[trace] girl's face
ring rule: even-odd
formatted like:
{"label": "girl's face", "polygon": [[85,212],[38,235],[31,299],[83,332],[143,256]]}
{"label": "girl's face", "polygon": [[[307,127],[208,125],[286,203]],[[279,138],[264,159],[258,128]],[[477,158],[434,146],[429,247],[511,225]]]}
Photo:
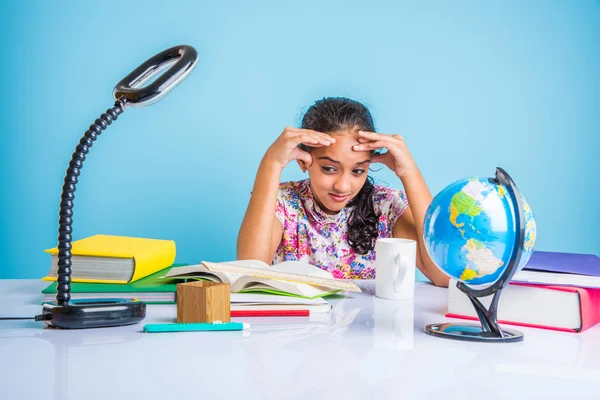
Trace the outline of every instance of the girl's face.
{"label": "girl's face", "polygon": [[312,159],[312,165],[308,168],[313,196],[323,211],[330,214],[335,214],[341,210],[359,193],[367,178],[368,169],[371,161],[372,152],[360,151],[354,151],[352,147],[358,143],[358,129],[328,133],[336,138],[336,142],[331,145],[312,149],[311,153]]}

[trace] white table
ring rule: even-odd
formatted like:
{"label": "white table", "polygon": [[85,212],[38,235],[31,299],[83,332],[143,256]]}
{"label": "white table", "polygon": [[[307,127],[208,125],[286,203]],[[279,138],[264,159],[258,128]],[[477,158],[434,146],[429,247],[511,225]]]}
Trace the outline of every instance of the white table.
{"label": "white table", "polygon": [[[140,332],[144,323],[174,321],[176,308],[169,305],[150,305],[144,322],[133,326],[72,331],[43,328],[42,323],[25,321],[0,321],[0,399],[7,399],[196,399],[402,399],[530,399],[535,398],[600,399],[600,325],[580,334],[521,328],[526,337],[522,343],[469,343],[432,337],[424,334],[424,325],[452,320],[445,318],[447,290],[424,284],[418,285],[415,300],[393,301],[374,298],[372,282],[362,282],[364,292],[335,301],[332,313],[308,317],[266,318],[245,318],[253,325],[249,332],[200,332],[145,334]],[[40,312],[42,282],[29,280],[0,280],[0,316],[32,316]]]}

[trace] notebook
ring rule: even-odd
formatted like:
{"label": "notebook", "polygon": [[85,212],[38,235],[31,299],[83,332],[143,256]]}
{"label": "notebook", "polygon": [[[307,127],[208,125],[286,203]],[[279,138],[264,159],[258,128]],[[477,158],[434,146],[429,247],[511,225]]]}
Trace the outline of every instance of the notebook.
{"label": "notebook", "polygon": [[[579,288],[564,286],[547,286],[523,284],[513,282],[505,287],[500,296],[497,318],[500,324],[516,325],[530,327],[573,332],[581,332],[600,322],[600,289]],[[477,320],[475,309],[466,294],[456,287],[456,280],[451,280],[449,285],[448,298],[448,310],[447,317]],[[478,298],[484,306],[489,307],[492,296]]]}
{"label": "notebook", "polygon": [[591,288],[600,288],[600,257],[592,254],[584,254],[551,252],[535,251],[526,265],[524,269],[516,273],[511,281],[515,282],[548,285],[586,287]]}
{"label": "notebook", "polygon": [[[175,242],[171,240],[166,240],[107,235],[96,235],[72,242],[71,258],[72,266],[71,278],[72,282],[128,283],[136,281],[172,265],[174,261],[176,252]],[[52,248],[44,251],[52,255],[49,274],[42,280],[55,281],[57,277],[58,248]]]}
{"label": "notebook", "polygon": [[[323,286],[318,286],[302,283],[235,273],[223,271],[212,271],[202,264],[171,269],[164,279],[182,278],[207,280],[215,282],[221,282],[229,284],[232,293],[239,293],[258,292],[292,296],[311,299],[339,293],[341,289]],[[270,266],[263,262],[256,260],[237,260],[218,264],[224,264],[261,269],[270,271],[285,272],[314,277],[319,277],[329,279],[334,279],[331,273],[315,266],[303,262],[289,261]]]}

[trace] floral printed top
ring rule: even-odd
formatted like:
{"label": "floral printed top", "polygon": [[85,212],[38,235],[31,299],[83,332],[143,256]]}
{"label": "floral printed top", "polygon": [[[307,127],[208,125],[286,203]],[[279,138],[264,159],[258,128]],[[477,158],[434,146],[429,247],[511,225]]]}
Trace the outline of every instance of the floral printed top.
{"label": "floral printed top", "polygon": [[[347,279],[373,279],[375,275],[374,265],[375,257],[375,249],[365,254],[357,254],[347,243],[347,226],[353,207],[346,207],[335,215],[325,214],[314,200],[308,179],[297,182],[280,183],[275,214],[284,227],[282,239],[273,259],[273,264],[285,261],[303,261],[328,271],[336,278]],[[379,215],[378,230],[379,238],[393,237],[393,225],[409,205],[404,192],[374,184],[375,188],[373,198],[375,213]]]}

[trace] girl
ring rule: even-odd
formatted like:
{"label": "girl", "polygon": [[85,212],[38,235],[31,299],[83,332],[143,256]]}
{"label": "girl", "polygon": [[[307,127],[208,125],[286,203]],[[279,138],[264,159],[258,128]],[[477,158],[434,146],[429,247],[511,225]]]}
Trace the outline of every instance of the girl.
{"label": "girl", "polygon": [[[432,199],[430,192],[402,137],[376,133],[370,111],[360,103],[346,98],[323,98],[310,107],[303,117],[301,129],[287,127],[266,152],[259,166],[250,201],[239,232],[237,247],[237,259],[258,259],[270,264],[291,260],[304,261],[329,271],[337,278],[352,279],[374,279],[375,241],[379,238],[393,237],[417,240],[417,268],[437,286],[448,286],[448,277],[440,271],[429,257],[423,242],[423,224],[426,210]],[[381,163],[395,172],[405,188],[405,192],[373,184],[367,172],[371,163]],[[304,173],[308,172],[308,179],[297,182],[279,183],[282,170],[291,160],[296,160]],[[387,148],[383,155],[375,151]]]}

